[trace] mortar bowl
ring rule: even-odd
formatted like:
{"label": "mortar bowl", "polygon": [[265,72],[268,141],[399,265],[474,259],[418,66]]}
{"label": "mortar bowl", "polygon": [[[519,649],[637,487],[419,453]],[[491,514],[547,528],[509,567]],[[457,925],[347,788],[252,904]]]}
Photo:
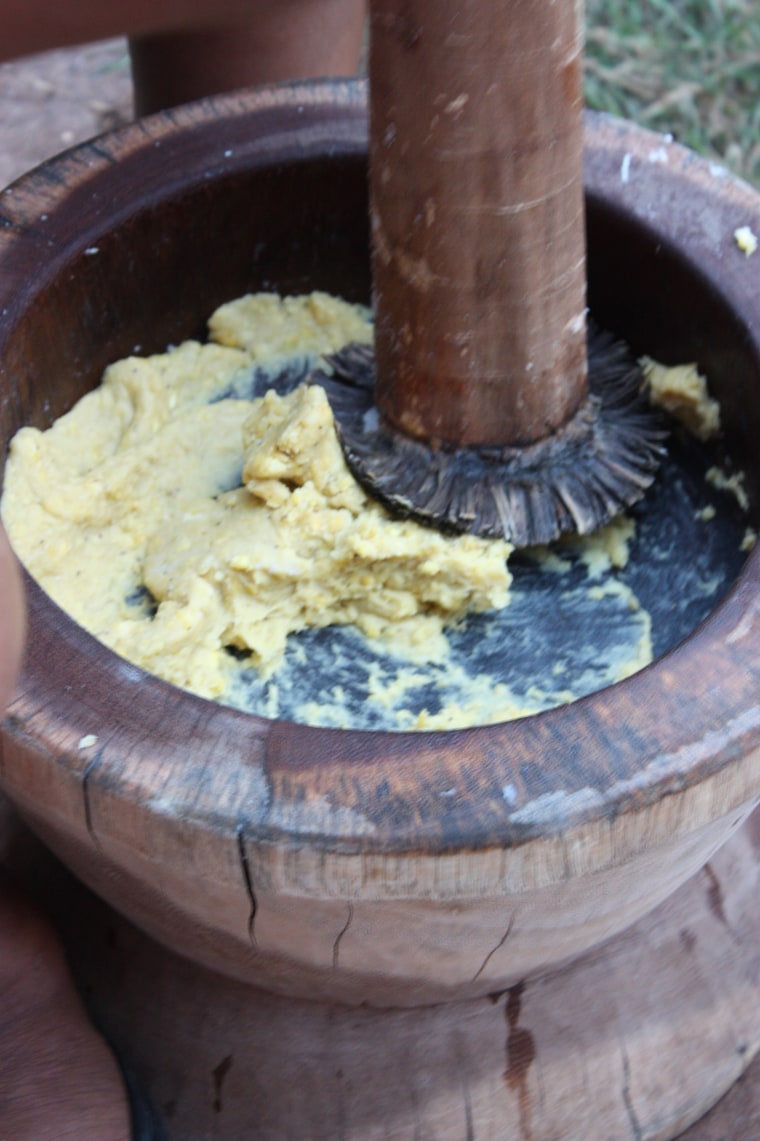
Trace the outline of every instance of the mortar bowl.
{"label": "mortar bowl", "polygon": [[[760,552],[754,552],[726,598],[688,638],[640,673],[575,703],[510,723],[453,732],[395,733],[319,729],[255,717],[183,693],[119,658],[65,616],[28,575],[29,636],[22,678],[3,724],[1,782],[23,818],[84,883],[165,949],[229,979],[285,998],[379,1010],[481,1000],[578,961],[664,906],[740,830],[760,798]],[[366,91],[361,82],[304,83],[220,97],[144,120],[76,148],[22,178],[0,198],[0,421],[4,444],[24,423],[45,427],[99,381],[105,365],[133,351],[155,352],[203,331],[206,317],[223,302],[260,288],[289,293],[321,288],[353,300],[369,300]],[[760,490],[760,259],[742,255],[732,236],[739,225],[760,233],[760,199],[746,185],[670,141],[606,117],[590,115],[585,129],[590,302],[597,319],[644,352],[670,363],[697,359],[721,403],[726,436],[754,503]]]}

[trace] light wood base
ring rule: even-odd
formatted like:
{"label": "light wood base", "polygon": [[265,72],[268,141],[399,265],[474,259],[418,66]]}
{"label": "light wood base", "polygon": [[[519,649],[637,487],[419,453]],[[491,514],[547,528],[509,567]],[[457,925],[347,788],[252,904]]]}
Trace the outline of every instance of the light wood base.
{"label": "light wood base", "polygon": [[65,932],[75,966],[96,1017],[142,1083],[177,1141],[251,1141],[567,1141],[662,1141],[675,1137],[703,1114],[737,1079],[760,1048],[760,813],[756,813],[707,866],[654,912],[573,965],[479,1000],[402,1010],[338,1007],[276,997],[214,974],[168,952],[88,895],[66,911]]}

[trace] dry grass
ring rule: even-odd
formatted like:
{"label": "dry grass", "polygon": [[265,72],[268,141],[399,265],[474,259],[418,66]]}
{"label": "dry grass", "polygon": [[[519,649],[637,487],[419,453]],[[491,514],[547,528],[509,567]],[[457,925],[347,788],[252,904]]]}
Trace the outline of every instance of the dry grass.
{"label": "dry grass", "polygon": [[721,161],[742,176],[760,185],[760,4],[755,0],[587,0],[586,93],[587,105],[632,119],[649,128],[673,134],[678,141]]}

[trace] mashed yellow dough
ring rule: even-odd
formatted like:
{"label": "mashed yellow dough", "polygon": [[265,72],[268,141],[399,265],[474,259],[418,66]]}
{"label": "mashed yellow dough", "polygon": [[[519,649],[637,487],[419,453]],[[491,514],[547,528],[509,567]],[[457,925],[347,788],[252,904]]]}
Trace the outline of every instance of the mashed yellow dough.
{"label": "mashed yellow dough", "polygon": [[288,634],[309,627],[353,623],[370,636],[403,643],[406,657],[427,660],[446,651],[441,629],[466,612],[505,607],[509,600],[508,543],[469,536],[447,537],[414,523],[394,521],[358,487],[345,466],[323,389],[303,386],[284,397],[271,390],[256,400],[242,398],[256,369],[276,373],[295,352],[313,361],[351,340],[368,340],[372,334],[366,311],[322,294],[305,297],[250,296],[222,307],[210,320],[211,344],[187,342],[164,355],[123,360],[107,369],[103,383],[45,433],[26,427],[14,439],[7,468],[3,516],[15,548],[34,577],[71,616],[118,653],[167,680],[206,697],[225,698],[236,664],[227,647],[249,654],[258,670],[268,675],[281,663]]}
{"label": "mashed yellow dough", "polygon": [[684,425],[694,436],[703,441],[716,436],[720,429],[720,408],[718,402],[709,395],[706,378],[699,372],[695,363],[673,366],[664,366],[649,358],[643,358],[641,364],[647,382],[650,401]]}
{"label": "mashed yellow dough", "polygon": [[[102,384],[45,432],[25,427],[12,442],[1,509],[14,546],[31,573],[70,616],[122,656],[182,688],[247,709],[315,724],[351,727],[358,698],[367,727],[447,729],[506,720],[560,704],[626,677],[652,660],[651,618],[616,572],[627,564],[636,524],[622,516],[591,536],[524,553],[557,582],[545,597],[560,628],[565,610],[583,618],[574,635],[560,633],[517,693],[505,682],[501,662],[543,642],[508,569],[509,543],[470,536],[448,537],[414,523],[394,520],[358,486],[346,467],[323,388],[279,383],[282,377],[300,376],[349,341],[372,339],[368,310],[316,292],[308,297],[248,296],[221,307],[209,320],[210,343],[187,342],[159,356],[121,360],[106,371]],[[718,409],[693,365],[668,370],[646,361],[650,398],[703,439],[719,429]],[[352,627],[375,642],[366,666],[354,655]],[[335,625],[350,628],[321,641],[309,635],[285,645],[297,631]],[[707,479],[740,495],[744,488],[716,470]],[[501,610],[513,601],[507,616],[459,621],[468,613]],[[467,627],[477,629],[466,653],[452,646]]]}

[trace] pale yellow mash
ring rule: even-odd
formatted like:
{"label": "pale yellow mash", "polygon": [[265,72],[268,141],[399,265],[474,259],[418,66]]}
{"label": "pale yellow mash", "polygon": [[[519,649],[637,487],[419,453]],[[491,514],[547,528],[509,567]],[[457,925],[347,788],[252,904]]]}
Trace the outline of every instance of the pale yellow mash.
{"label": "pale yellow mash", "polygon": [[24,427],[14,439],[6,472],[3,517],[15,548],[31,573],[63,609],[116,652],[167,680],[209,698],[225,698],[237,664],[226,647],[249,653],[258,670],[268,675],[281,663],[288,634],[309,627],[352,623],[371,637],[394,641],[408,659],[426,661],[446,653],[442,629],[466,612],[505,607],[509,600],[508,543],[468,536],[447,537],[415,523],[394,520],[359,488],[345,465],[324,390],[305,386],[282,398],[272,391],[257,399],[239,399],[256,367],[276,371],[295,352],[314,360],[352,340],[369,340],[371,328],[366,310],[318,293],[305,297],[248,296],[219,309],[209,321],[211,337],[224,344],[187,342],[163,355],[122,360],[107,369],[102,384],[45,432]]}
{"label": "pale yellow mash", "polygon": [[665,366],[645,356],[640,362],[648,385],[648,394],[650,401],[685,426],[690,433],[704,441],[717,435],[720,429],[720,408],[718,402],[709,395],[706,378],[698,371],[696,363],[673,366]]}
{"label": "pale yellow mash", "polygon": [[[347,469],[323,388],[302,385],[283,397],[273,389],[253,398],[254,379],[264,377],[259,392],[300,359],[304,371],[349,341],[370,341],[372,329],[368,311],[319,292],[306,297],[248,296],[221,307],[209,320],[210,343],[187,342],[159,356],[121,360],[106,371],[102,384],[45,432],[24,427],[13,441],[6,470],[2,515],[17,552],[38,582],[73,618],[116,652],[166,680],[198,694],[248,708],[245,669],[252,665],[265,683],[264,714],[279,716],[280,667],[291,633],[331,625],[353,626],[391,651],[402,663],[392,677],[379,660],[369,668],[366,702],[396,728],[442,729],[507,720],[580,696],[566,680],[562,654],[547,664],[546,676],[519,695],[487,673],[472,675],[450,655],[449,632],[466,613],[503,609],[510,603],[509,543],[466,535],[451,537],[409,521],[394,520],[360,488]],[[636,524],[623,516],[591,536],[531,552],[546,571],[564,575],[575,560],[584,566],[589,600],[614,599],[620,614],[634,614],[593,684],[613,684],[652,660],[651,620],[631,590],[609,572],[626,565]],[[693,365],[668,370],[644,361],[651,397],[703,438],[718,430],[718,409]],[[297,718],[309,724],[351,725],[340,683],[327,697],[299,699]],[[441,708],[406,708],[406,695],[429,683],[431,662],[442,666],[450,696]]]}

